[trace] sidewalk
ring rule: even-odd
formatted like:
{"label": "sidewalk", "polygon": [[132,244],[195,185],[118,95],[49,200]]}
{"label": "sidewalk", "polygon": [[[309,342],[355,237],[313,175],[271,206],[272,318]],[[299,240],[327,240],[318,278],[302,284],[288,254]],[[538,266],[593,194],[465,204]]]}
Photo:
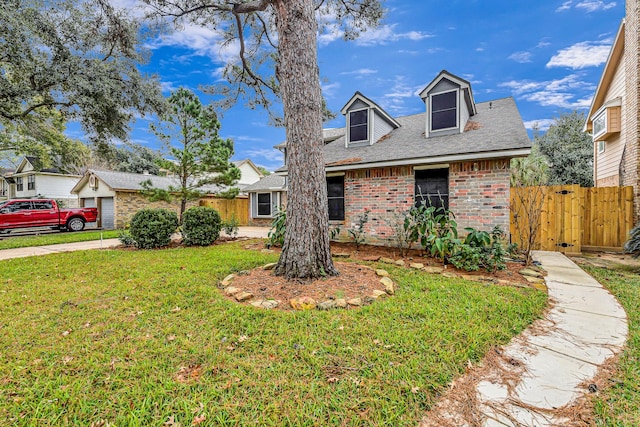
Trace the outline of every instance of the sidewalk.
{"label": "sidewalk", "polygon": [[[53,245],[8,249],[0,250],[0,260],[43,255],[54,253],[69,252],[83,250],[115,248],[121,244],[118,238],[114,239],[109,239],[81,242],[59,244]],[[239,227],[238,237],[255,238],[266,238],[269,228],[263,227]]]}
{"label": "sidewalk", "polygon": [[589,383],[597,373],[599,366],[622,350],[628,335],[627,317],[625,311],[613,296],[594,279],[561,253],[537,251],[533,256],[548,274],[545,279],[548,289],[550,308],[543,319],[537,321],[505,347],[488,356],[483,367],[472,370],[454,383],[447,394],[425,418],[420,426],[481,426],[491,427],[550,426],[569,425],[571,408],[581,396],[587,395]]}

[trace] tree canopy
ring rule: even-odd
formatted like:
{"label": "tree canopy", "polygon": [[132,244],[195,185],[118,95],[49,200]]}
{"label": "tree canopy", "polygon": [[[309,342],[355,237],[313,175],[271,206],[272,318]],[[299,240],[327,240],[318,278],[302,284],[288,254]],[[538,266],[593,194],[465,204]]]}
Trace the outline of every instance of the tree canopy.
{"label": "tree canopy", "polygon": [[225,44],[238,43],[238,60],[227,64],[223,73],[226,83],[211,89],[212,93],[224,96],[224,102],[231,104],[244,96],[251,107],[263,107],[269,109],[274,97],[282,100],[287,146],[288,189],[286,229],[283,249],[275,273],[290,279],[319,277],[339,274],[332,261],[329,243],[327,190],[323,149],[322,120],[325,109],[321,92],[317,53],[317,31],[341,32],[346,39],[356,38],[361,31],[377,25],[383,14],[380,0],[255,0],[236,2],[217,0],[143,0],[153,8],[152,16],[170,20],[174,25],[197,24],[218,31],[223,35]]}
{"label": "tree canopy", "polygon": [[583,112],[573,111],[573,112],[561,114],[543,135],[538,134],[534,135],[534,143],[538,145],[540,152],[547,160],[549,165],[548,174],[550,185],[579,184],[584,187],[593,187],[593,141],[591,136],[582,130],[587,116]]}
{"label": "tree canopy", "polygon": [[[168,99],[169,108],[162,114],[158,123],[151,125],[152,130],[163,143],[167,151],[167,158],[159,161],[160,166],[176,179],[176,185],[170,187],[168,191],[152,188],[147,184],[148,193],[152,199],[171,199],[171,193],[177,194],[181,204],[180,221],[185,210],[187,201],[199,198],[204,194],[203,187],[210,185],[231,186],[240,178],[240,170],[229,161],[234,152],[232,139],[222,139],[219,135],[220,124],[213,106],[203,105],[197,95],[185,88],[178,88]],[[226,188],[218,193],[227,193],[230,189]],[[231,194],[238,194],[237,190]]]}
{"label": "tree canopy", "polygon": [[163,106],[159,86],[156,80],[142,75],[136,67],[145,60],[145,52],[139,50],[138,37],[140,25],[126,14],[113,8],[108,0],[3,0],[0,4],[0,136],[0,144],[6,143],[11,126],[23,126],[25,134],[36,132],[33,128],[48,120],[47,115],[51,108],[63,113],[65,120],[78,120],[92,140],[104,143],[110,136],[125,140],[135,112],[144,113],[162,110]]}

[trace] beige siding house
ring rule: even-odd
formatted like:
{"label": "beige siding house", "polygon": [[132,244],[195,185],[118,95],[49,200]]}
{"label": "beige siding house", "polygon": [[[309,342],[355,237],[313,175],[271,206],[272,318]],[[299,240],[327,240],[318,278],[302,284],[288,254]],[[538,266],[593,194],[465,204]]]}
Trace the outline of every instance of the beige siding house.
{"label": "beige siding house", "polygon": [[638,87],[640,83],[638,72],[640,68],[640,52],[638,48],[638,0],[627,0],[626,5],[626,16],[620,26],[590,108],[584,129],[593,135],[594,179],[595,187],[620,186],[634,186],[634,219],[636,223],[640,217],[640,136],[638,107],[640,95]]}

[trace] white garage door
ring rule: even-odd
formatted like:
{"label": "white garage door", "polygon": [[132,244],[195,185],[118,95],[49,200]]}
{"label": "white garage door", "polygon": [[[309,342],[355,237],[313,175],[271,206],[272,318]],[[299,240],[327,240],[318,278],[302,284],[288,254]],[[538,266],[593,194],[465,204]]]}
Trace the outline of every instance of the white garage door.
{"label": "white garage door", "polygon": [[114,229],[114,201],[112,197],[108,198],[101,198],[101,211],[100,213],[101,217],[101,224],[103,229]]}

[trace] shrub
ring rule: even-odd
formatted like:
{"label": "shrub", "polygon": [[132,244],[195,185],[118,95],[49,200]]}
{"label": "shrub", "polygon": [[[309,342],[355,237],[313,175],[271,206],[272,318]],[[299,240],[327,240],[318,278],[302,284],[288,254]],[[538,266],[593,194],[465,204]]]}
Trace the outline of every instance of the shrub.
{"label": "shrub", "polygon": [[419,206],[411,208],[408,215],[409,217],[408,221],[413,224],[413,231],[410,237],[412,241],[419,241],[426,252],[432,256],[439,258],[444,262],[451,256],[456,253],[461,243],[458,238],[457,225],[454,213],[442,207],[427,206],[423,201]]}
{"label": "shrub", "polygon": [[233,239],[237,237],[239,230],[239,221],[233,213],[231,217],[229,220],[225,221],[222,222],[222,229],[227,235]]}
{"label": "shrub", "polygon": [[629,240],[625,243],[624,248],[624,252],[632,254],[635,258],[640,257],[640,224],[638,224],[630,231],[629,236]]}
{"label": "shrub", "polygon": [[506,265],[504,259],[506,252],[502,244],[504,233],[499,226],[495,226],[491,233],[484,231],[480,231],[473,228],[464,228],[468,233],[463,243],[457,248],[455,253],[449,258],[450,262],[456,267],[469,271],[478,271],[481,267],[490,272],[505,269]]}
{"label": "shrub", "polygon": [[131,237],[135,242],[136,247],[142,249],[148,249],[166,246],[170,243],[172,233],[174,233],[178,226],[178,218],[175,212],[160,208],[154,209],[146,208],[137,212],[132,218],[129,231]]}
{"label": "shrub", "polygon": [[353,224],[351,229],[347,229],[348,234],[356,245],[356,250],[358,250],[360,245],[364,243],[366,239],[365,236],[364,228],[369,219],[370,210],[366,209],[362,214],[358,216],[357,224]]}
{"label": "shrub", "polygon": [[284,242],[284,238],[286,227],[286,209],[279,209],[276,213],[269,232],[267,246],[271,247],[276,246],[281,247]]}
{"label": "shrub", "polygon": [[202,206],[190,208],[185,212],[183,218],[182,232],[183,236],[183,243],[188,246],[198,245],[203,246],[208,246],[217,240],[219,236],[222,224],[220,216],[216,210],[210,207]]}
{"label": "shrub", "polygon": [[118,230],[118,238],[121,243],[125,246],[128,247],[132,247],[136,246],[136,243],[134,239],[133,239],[128,231],[123,229],[119,229],[121,230]]}

